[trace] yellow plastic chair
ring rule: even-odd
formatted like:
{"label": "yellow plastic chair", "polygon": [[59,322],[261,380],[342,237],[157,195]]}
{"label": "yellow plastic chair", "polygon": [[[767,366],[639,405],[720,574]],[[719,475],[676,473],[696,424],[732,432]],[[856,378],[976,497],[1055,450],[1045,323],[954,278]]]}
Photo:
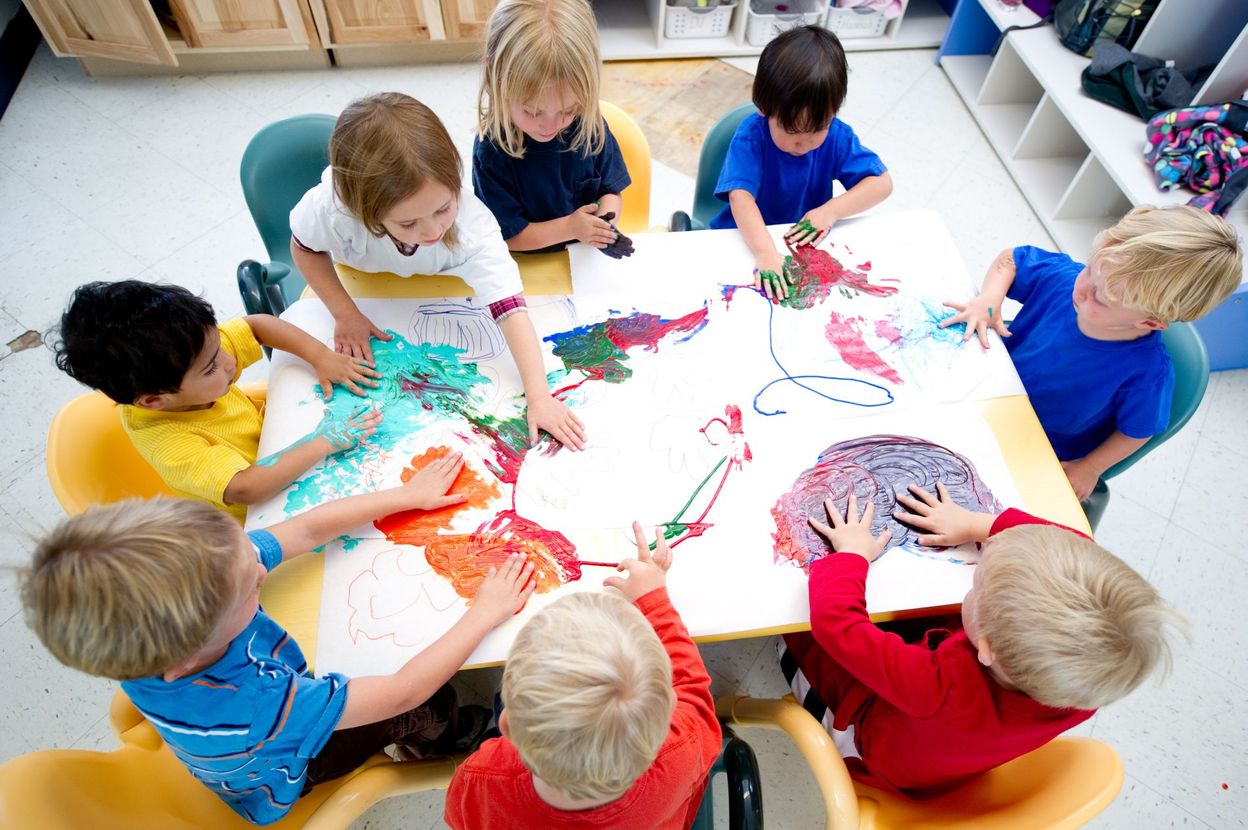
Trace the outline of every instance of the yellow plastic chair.
{"label": "yellow plastic chair", "polygon": [[811,768],[825,802],[827,828],[871,830],[970,830],[977,827],[998,830],[1066,830],[1083,826],[1112,803],[1121,788],[1124,775],[1121,759],[1109,744],[1089,738],[1058,738],[1030,753],[984,773],[954,789],[930,798],[916,800],[854,782],[824,728],[790,696],[782,700],[763,700],[744,697],[725,697],[716,702],[720,719],[733,725],[776,729],[787,733]]}
{"label": "yellow plastic chair", "polygon": [[648,143],[639,126],[624,110],[606,101],[600,101],[600,111],[620,147],[623,158],[631,178],[631,183],[621,194],[622,203],[621,214],[615,224],[625,234],[648,231],[651,189],[652,163]]}
{"label": "yellow plastic chair", "polygon": [[[119,690],[113,701],[109,720],[123,746],[115,751],[47,750],[21,756],[0,767],[0,830],[82,830],[190,830],[197,827],[218,830],[251,830],[254,826],[240,817],[187,771],[154,729]],[[334,830],[347,827],[373,805],[385,798],[448,786],[460,758],[394,763],[380,753],[349,776],[319,785],[298,801],[283,820],[268,826],[282,830]]]}
{"label": "yellow plastic chair", "polygon": [[[137,452],[123,429],[116,403],[100,392],[89,392],[78,397],[63,406],[54,417],[49,429],[46,457],[47,474],[53,492],[66,514],[75,515],[96,504],[106,504],[134,497],[175,496],[155,471]],[[243,391],[254,400],[263,400],[267,391],[264,383],[244,384]]]}

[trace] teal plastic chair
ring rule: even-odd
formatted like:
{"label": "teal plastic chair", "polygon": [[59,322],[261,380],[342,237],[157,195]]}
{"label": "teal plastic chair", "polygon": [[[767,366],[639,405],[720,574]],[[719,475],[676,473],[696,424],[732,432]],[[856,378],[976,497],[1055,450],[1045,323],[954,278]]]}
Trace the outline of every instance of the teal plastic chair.
{"label": "teal plastic chair", "polygon": [[705,139],[699,158],[692,215],[679,210],[673,214],[669,223],[669,231],[702,230],[708,228],[710,222],[724,207],[725,203],[715,197],[715,188],[732,138],[741,122],[757,109],[752,104],[743,104],[723,116],[712,128]]}
{"label": "teal plastic chair", "polygon": [[760,774],[756,757],[750,746],[725,725],[723,729],[723,742],[720,754],[710,771],[708,785],[690,830],[714,830],[713,790],[717,776],[724,775],[728,789],[729,830],[763,830],[763,810]]}
{"label": "teal plastic chair", "polygon": [[306,283],[295,267],[289,251],[290,237],[289,213],[307,191],[316,185],[328,163],[328,143],[336,118],[326,114],[304,114],[277,121],[261,129],[248,144],[241,161],[240,173],[244,197],[270,260],[267,264],[245,259],[238,267],[237,280],[247,313],[279,314],[300,295]]}
{"label": "teal plastic chair", "polygon": [[1169,425],[1132,454],[1107,470],[1098,481],[1093,492],[1081,503],[1093,532],[1103,516],[1110,500],[1110,491],[1106,481],[1124,472],[1179,431],[1196,412],[1208,386],[1210,367],[1209,359],[1204,343],[1195,327],[1191,323],[1175,322],[1160,334],[1174,367],[1175,379]]}

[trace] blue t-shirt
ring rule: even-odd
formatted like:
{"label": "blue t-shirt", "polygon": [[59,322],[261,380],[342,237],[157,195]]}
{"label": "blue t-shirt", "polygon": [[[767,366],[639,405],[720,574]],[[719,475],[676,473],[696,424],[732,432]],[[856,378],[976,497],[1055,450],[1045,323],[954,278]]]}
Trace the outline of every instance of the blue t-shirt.
{"label": "blue t-shirt", "polygon": [[[301,794],[309,761],[319,753],[340,719],[347,699],[348,678],[335,672],[316,679],[310,674],[300,648],[272,618],[260,609],[246,629],[232,641],[225,655],[212,666],[169,683],[158,676],[123,682],[120,686],[194,776],[220,796],[236,812],[255,824],[270,824],[286,814]],[[281,546],[269,532],[260,530],[248,534],[264,567],[271,571],[282,559]]]}
{"label": "blue t-shirt", "polygon": [[[797,157],[780,150],[771,139],[767,119],[755,112],[745,118],[732,138],[715,190],[716,197],[727,202],[731,190],[744,190],[753,195],[766,224],[795,223],[809,211],[831,200],[834,181],[839,181],[847,191],[865,178],[883,174],[887,169],[877,155],[860,144],[851,127],[836,118],[832,121],[826,139],[819,148]],[[710,223],[711,228],[736,228],[730,207],[725,207]]]}
{"label": "blue t-shirt", "polygon": [[[495,215],[504,239],[511,239],[531,223],[548,221],[566,216],[608,194],[618,194],[631,183],[618,143],[604,120],[604,144],[601,154],[588,156],[568,145],[567,137],[575,135],[581,121],[577,119],[551,141],[543,143],[524,137],[524,158],[513,158],[499,146],[479,137],[474,141],[472,173],[473,187],[477,196]],[[565,243],[554,247],[561,249]]]}
{"label": "blue t-shirt", "polygon": [[1174,381],[1173,367],[1159,333],[1153,332],[1132,341],[1106,341],[1090,338],[1079,329],[1072,297],[1074,282],[1084,266],[1065,255],[1023,245],[1014,249],[1016,275],[1007,296],[1024,304],[1009,328],[1012,336],[1003,340],[1041,423],[1059,459],[1081,459],[1107,439],[1116,430],[1132,438],[1146,438],[1163,431],[1168,424]]}

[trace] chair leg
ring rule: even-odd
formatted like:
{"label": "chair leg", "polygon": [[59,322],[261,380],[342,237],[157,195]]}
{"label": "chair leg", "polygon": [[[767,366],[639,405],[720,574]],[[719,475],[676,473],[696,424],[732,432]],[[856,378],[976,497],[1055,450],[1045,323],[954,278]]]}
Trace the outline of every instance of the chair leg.
{"label": "chair leg", "polygon": [[690,215],[683,211],[675,211],[672,215],[669,221],[668,228],[670,232],[682,232],[692,230],[692,221]]}
{"label": "chair leg", "polygon": [[237,282],[245,311],[249,314],[269,313],[267,306],[264,286],[265,274],[264,266],[253,260],[244,260],[239,265],[236,272]]}
{"label": "chair leg", "polygon": [[1110,498],[1110,492],[1107,484],[1103,479],[1099,479],[1093,490],[1085,500],[1080,503],[1084,513],[1094,534],[1107,508]]}
{"label": "chair leg", "polygon": [[278,317],[285,311],[289,304],[288,298],[284,290],[283,281],[292,274],[290,267],[281,262],[271,262],[265,268],[265,278],[264,285],[269,312]]}
{"label": "chair leg", "polygon": [[763,830],[763,804],[760,772],[755,754],[749,745],[728,731],[728,737],[721,754],[728,782],[729,830]]}

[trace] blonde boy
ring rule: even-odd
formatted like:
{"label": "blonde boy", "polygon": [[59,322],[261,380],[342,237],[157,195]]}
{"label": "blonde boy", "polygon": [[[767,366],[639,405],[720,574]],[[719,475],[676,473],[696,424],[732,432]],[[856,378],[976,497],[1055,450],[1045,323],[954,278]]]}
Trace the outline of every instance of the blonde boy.
{"label": "blonde boy", "polygon": [[563,598],[533,617],[517,636],[507,661],[502,690],[504,708],[498,723],[503,737],[487,742],[457,770],[447,795],[445,821],[456,830],[580,827],[609,828],[689,828],[705,790],[707,774],[719,752],[721,736],[706,670],[664,587],[671,554],[661,534],[652,559],[640,527],[633,524],[639,555],[620,564],[629,577],[604,580],[624,595],[579,593]]}
{"label": "blonde boy", "polygon": [[[1067,256],[1027,246],[1002,251],[990,266],[979,295],[966,303],[945,303],[958,311],[940,325],[967,324],[966,340],[975,334],[987,349],[986,329],[995,329],[1002,337],[1039,418],[1078,498],[1086,499],[1105,470],[1128,456],[1169,424],[1174,371],[1159,334],[1172,321],[1193,321],[1205,315],[1240,286],[1243,254],[1233,228],[1217,217],[1186,205],[1162,209],[1146,206],[1133,209],[1116,225],[1098,235],[1086,267]],[[1007,296],[1024,304],[1007,331],[1000,308]]]}
{"label": "blonde boy", "polygon": [[444,495],[463,465],[459,456],[449,456],[422,470],[403,486],[328,503],[266,530],[245,533],[231,517],[201,502],[171,500],[131,501],[95,508],[65,521],[40,543],[21,586],[28,624],[60,662],[88,673],[120,680],[124,691],[193,774],[245,819],[262,825],[279,820],[312,785],[348,773],[391,742],[418,754],[455,749],[457,711],[454,690],[446,683],[484,636],[523,605],[531,591],[532,567],[518,554],[486,578],[466,614],[445,634],[392,675],[349,678],[335,672],[313,677],[297,643],[259,607],[260,587],[273,567],[379,516],[414,509],[432,510],[464,501],[462,496]]}
{"label": "blonde boy", "polygon": [[912,485],[895,518],[926,531],[918,542],[941,547],[974,540],[983,544],[972,587],[962,602],[962,631],[929,630],[913,645],[873,625],[866,613],[864,594],[868,565],[883,551],[888,535],[871,536],[872,506],[860,517],[851,493],[844,519],[830,499],[825,504],[830,525],[812,517],[811,525],[827,538],[832,550],[812,564],[809,577],[811,633],[786,636],[780,663],[800,702],[821,716],[855,776],[873,785],[917,794],[945,787],[1031,751],[1093,715],[1095,710],[1128,694],[1158,666],[1169,669],[1167,626],[1183,626],[1182,617],[1162,605],[1154,589],[1128,566],[1083,535],[1010,508],[998,516],[971,512],[953,503],[942,484],[934,495]]}

